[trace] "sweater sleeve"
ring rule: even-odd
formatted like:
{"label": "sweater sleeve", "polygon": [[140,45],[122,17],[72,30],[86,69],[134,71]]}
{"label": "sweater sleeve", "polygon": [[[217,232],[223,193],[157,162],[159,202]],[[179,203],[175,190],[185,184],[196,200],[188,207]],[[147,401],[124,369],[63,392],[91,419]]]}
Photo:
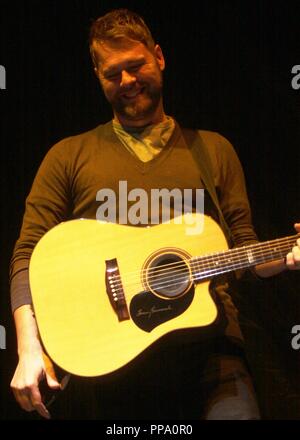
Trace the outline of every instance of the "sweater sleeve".
{"label": "sweater sleeve", "polygon": [[242,167],[238,157],[231,143],[225,138],[217,133],[209,132],[209,139],[206,141],[211,144],[209,150],[214,173],[214,178],[221,208],[225,219],[231,232],[235,246],[241,246],[257,242],[258,240],[252,224],[251,208],[250,207],[246,188],[245,179]]}
{"label": "sweater sleeve", "polygon": [[15,245],[12,256],[10,266],[11,303],[12,311],[24,304],[31,304],[31,296],[30,292],[28,270],[30,258],[33,250],[38,241],[48,230],[69,217],[72,210],[70,192],[70,182],[67,163],[68,156],[66,149],[68,141],[64,140],[52,147],[46,155],[35,177],[31,190],[26,200],[25,212],[19,237]]}

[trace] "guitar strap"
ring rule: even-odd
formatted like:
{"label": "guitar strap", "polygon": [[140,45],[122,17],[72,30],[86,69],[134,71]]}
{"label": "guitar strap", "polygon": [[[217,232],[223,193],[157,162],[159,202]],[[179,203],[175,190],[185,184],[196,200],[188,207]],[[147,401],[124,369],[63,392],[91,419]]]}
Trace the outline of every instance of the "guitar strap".
{"label": "guitar strap", "polygon": [[198,165],[200,171],[202,182],[207,190],[217,210],[221,227],[225,235],[230,246],[233,246],[233,238],[230,230],[223,215],[219,202],[214,183],[213,176],[213,170],[210,158],[207,149],[199,132],[200,131],[189,129],[182,129],[182,133],[185,140],[194,158]]}

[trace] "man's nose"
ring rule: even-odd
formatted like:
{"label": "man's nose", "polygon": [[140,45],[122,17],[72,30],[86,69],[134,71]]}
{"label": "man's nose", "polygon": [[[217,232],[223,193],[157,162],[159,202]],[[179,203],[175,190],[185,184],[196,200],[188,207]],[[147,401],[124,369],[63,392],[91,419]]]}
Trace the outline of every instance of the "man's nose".
{"label": "man's nose", "polygon": [[132,74],[125,70],[123,70],[121,74],[121,86],[127,86],[132,84],[136,81],[136,77]]}

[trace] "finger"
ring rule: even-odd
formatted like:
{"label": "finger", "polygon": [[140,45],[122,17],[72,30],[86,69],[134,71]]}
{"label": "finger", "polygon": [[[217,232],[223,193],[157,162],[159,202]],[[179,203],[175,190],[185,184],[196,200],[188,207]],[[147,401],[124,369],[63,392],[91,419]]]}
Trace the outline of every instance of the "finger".
{"label": "finger", "polygon": [[300,264],[300,248],[298,246],[294,246],[292,250],[294,262],[295,266],[299,266]]}
{"label": "finger", "polygon": [[37,412],[43,417],[47,418],[48,419],[50,418],[50,414],[46,407],[42,401],[42,399],[40,391],[38,387],[39,386],[33,386],[31,389],[31,393],[30,397],[32,405]]}
{"label": "finger", "polygon": [[288,253],[286,257],[286,265],[289,270],[299,270],[300,268],[300,250],[298,247],[294,247],[292,250],[292,252]]}
{"label": "finger", "polygon": [[286,257],[286,267],[291,270],[294,266],[293,252],[289,252]]}
{"label": "finger", "polygon": [[294,226],[295,230],[298,232],[300,232],[300,223],[295,223]]}
{"label": "finger", "polygon": [[38,404],[36,404],[34,408],[37,411],[39,415],[47,419],[50,419],[51,417],[51,415],[44,404],[42,403]]}
{"label": "finger", "polygon": [[46,375],[47,383],[48,387],[52,389],[53,390],[59,390],[61,389],[61,385],[58,381],[54,379],[50,376],[49,377],[47,373]]}
{"label": "finger", "polygon": [[46,378],[48,386],[52,389],[59,390],[61,389],[61,385],[58,381],[56,377],[55,378],[50,375],[51,374],[46,373]]}
{"label": "finger", "polygon": [[13,393],[17,402],[18,402],[22,409],[23,409],[28,412],[34,411],[35,409],[32,404],[30,399],[29,394],[27,390],[21,390],[13,388]]}

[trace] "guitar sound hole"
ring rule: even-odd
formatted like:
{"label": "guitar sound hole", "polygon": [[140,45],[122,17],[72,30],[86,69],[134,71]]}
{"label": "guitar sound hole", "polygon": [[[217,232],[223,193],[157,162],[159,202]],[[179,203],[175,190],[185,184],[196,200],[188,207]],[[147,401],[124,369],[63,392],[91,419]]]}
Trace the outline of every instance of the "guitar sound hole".
{"label": "guitar sound hole", "polygon": [[147,269],[146,282],[147,286],[153,293],[166,298],[176,298],[187,292],[190,288],[192,283],[191,283],[189,267],[185,260],[181,256],[170,253],[166,253],[155,257],[150,263]]}

